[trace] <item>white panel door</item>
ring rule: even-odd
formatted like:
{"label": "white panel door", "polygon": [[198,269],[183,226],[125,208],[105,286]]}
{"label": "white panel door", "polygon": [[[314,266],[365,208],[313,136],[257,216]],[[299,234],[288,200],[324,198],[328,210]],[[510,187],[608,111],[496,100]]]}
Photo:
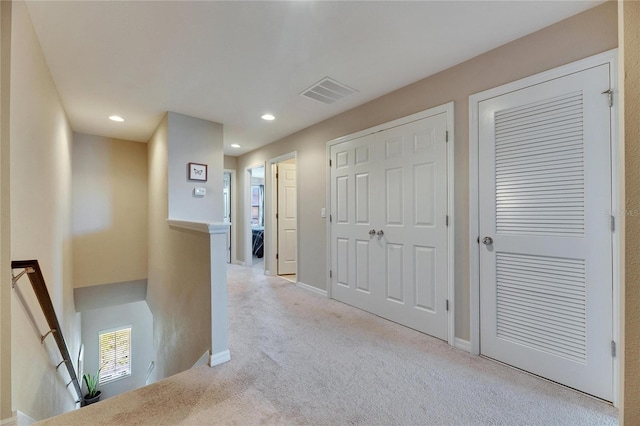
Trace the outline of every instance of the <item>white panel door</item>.
{"label": "white panel door", "polygon": [[447,185],[446,112],[336,145],[331,147],[331,211],[332,297],[336,299],[437,337],[448,339],[446,303],[448,286],[447,237]]}
{"label": "white panel door", "polygon": [[479,179],[481,353],[485,355],[607,400],[613,397],[612,318],[612,241],[610,219],[611,206],[610,113],[607,96],[601,93],[609,89],[609,65],[594,68],[523,89],[484,101],[479,104]]}
{"label": "white panel door", "polygon": [[447,239],[447,152],[445,136],[447,129],[446,112],[441,114],[378,133],[382,154],[382,184],[379,188],[382,204],[381,212],[383,216],[382,225],[377,225],[384,234],[380,239],[383,249],[383,256],[378,263],[383,270],[379,277],[383,280],[381,315],[392,320],[444,340],[448,337],[446,304],[448,284]]}
{"label": "white panel door", "polygon": [[375,276],[380,273],[374,269],[376,266],[374,257],[379,249],[373,223],[381,223],[380,208],[374,208],[378,204],[380,165],[379,147],[375,142],[376,134],[331,146],[331,268],[332,272],[331,285],[331,296],[335,299],[367,311],[377,313],[379,303],[374,302],[374,290],[372,286]]}
{"label": "white panel door", "polygon": [[296,184],[296,164],[277,164],[278,176],[277,180],[278,184],[278,275],[296,274],[297,265],[297,222],[296,217],[297,213]]}

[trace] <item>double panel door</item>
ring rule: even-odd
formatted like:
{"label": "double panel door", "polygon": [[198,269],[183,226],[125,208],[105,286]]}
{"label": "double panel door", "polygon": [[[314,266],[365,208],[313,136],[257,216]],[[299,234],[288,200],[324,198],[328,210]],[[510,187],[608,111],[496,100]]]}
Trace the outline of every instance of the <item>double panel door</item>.
{"label": "double panel door", "polygon": [[330,149],[331,163],[331,296],[338,300],[442,339],[448,338],[447,293],[448,289],[447,178],[447,113],[443,112],[423,119],[334,145]]}

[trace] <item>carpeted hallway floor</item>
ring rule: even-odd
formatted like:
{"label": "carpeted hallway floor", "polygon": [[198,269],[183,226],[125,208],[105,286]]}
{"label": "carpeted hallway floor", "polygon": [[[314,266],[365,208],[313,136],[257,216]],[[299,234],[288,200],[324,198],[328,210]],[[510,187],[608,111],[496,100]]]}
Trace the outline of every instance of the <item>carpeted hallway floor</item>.
{"label": "carpeted hallway floor", "polygon": [[256,425],[260,424],[361,425],[617,425],[617,410],[609,405],[573,391],[451,347],[441,341],[299,288],[282,279],[265,277],[253,268],[229,266],[230,342],[232,361],[214,368],[198,367],[145,387],[47,421],[42,424],[84,425],[89,424],[205,425],[210,424]]}

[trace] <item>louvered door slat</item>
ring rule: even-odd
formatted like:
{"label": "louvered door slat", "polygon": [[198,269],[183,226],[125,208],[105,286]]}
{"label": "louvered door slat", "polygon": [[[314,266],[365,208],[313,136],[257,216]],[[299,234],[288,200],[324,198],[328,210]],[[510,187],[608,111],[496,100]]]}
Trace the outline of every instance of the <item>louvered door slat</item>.
{"label": "louvered door slat", "polygon": [[[582,133],[582,94],[572,93],[559,98],[511,111],[495,113],[496,205],[496,227],[498,232],[522,232],[544,234],[562,232],[574,235],[584,233],[584,179]],[[514,197],[521,201],[535,201],[537,207],[552,208],[544,214],[541,210],[530,209],[524,216],[503,201],[513,201]],[[557,203],[566,201],[566,197],[571,197],[574,202],[571,210],[554,209]],[[557,140],[557,133],[568,133],[572,136]],[[571,172],[567,172],[567,165],[571,166]],[[517,167],[527,164],[526,168]],[[552,193],[558,197],[549,197]]]}

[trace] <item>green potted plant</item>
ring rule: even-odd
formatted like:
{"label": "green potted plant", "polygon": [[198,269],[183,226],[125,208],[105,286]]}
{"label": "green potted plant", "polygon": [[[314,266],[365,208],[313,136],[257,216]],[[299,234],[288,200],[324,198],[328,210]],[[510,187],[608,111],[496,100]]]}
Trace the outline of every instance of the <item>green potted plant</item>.
{"label": "green potted plant", "polygon": [[84,405],[88,405],[99,401],[101,395],[101,391],[97,389],[99,383],[99,379],[101,367],[96,374],[97,375],[85,374],[83,375],[83,379],[86,385],[87,389],[87,393],[84,397]]}

